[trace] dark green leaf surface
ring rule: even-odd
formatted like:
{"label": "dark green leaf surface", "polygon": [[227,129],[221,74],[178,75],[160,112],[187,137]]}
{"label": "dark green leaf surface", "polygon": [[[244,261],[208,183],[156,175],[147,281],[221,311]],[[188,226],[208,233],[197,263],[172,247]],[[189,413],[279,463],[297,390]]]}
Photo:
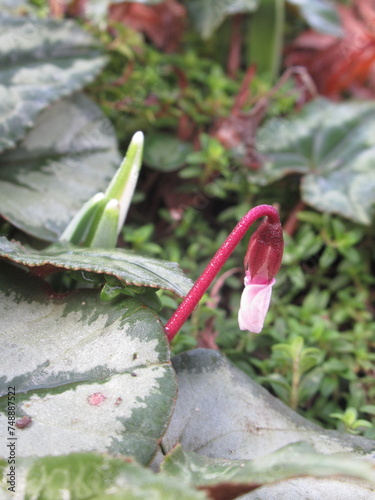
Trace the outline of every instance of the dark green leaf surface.
{"label": "dark green leaf surface", "polygon": [[114,276],[124,284],[166,289],[171,291],[180,296],[185,296],[192,286],[191,280],[184,276],[177,263],[142,256],[127,250],[119,249],[108,249],[82,248],[67,244],[55,245],[39,252],[27,249],[18,243],[9,241],[4,237],[0,237],[0,258],[4,258],[12,262],[32,268],[36,274],[43,275],[59,270],[69,270],[82,271],[84,280],[84,272],[90,272]]}
{"label": "dark green leaf surface", "polygon": [[341,37],[343,33],[341,22],[335,2],[328,0],[288,0],[289,3],[298,7],[299,7],[301,14],[309,25],[316,30],[323,33],[337,37]]}
{"label": "dark green leaf surface", "polygon": [[145,164],[159,171],[166,172],[173,171],[183,166],[186,161],[187,156],[191,153],[193,149],[191,143],[185,142],[167,134],[158,133],[158,134],[147,135],[144,150],[144,160]]}
{"label": "dark green leaf surface", "polygon": [[[166,475],[158,475],[127,459],[114,457],[93,453],[77,453],[63,456],[28,459],[29,460],[19,459],[17,463],[17,473],[26,479],[17,483],[16,491],[19,498],[39,500],[83,500],[148,500],[152,499],[175,500],[203,500],[207,499],[206,495],[191,488],[177,480]],[[4,463],[4,471],[7,469]]]}
{"label": "dark green leaf surface", "polygon": [[[259,477],[265,477],[261,468],[268,462],[286,473],[287,469],[285,460],[277,467],[268,455],[288,445],[303,441],[314,447],[316,451],[330,456],[333,468],[339,453],[349,454],[354,465],[358,460],[367,458],[374,468],[375,441],[334,431],[325,430],[303,418],[269,393],[215,351],[204,349],[198,349],[180,354],[173,359],[173,365],[177,373],[178,387],[178,397],[172,420],[162,441],[164,452],[168,452],[179,442],[186,452],[194,452],[213,459],[240,460],[255,460],[254,465],[259,463]],[[356,498],[363,500],[371,498],[373,487],[350,478],[321,480],[316,484],[315,479],[298,478],[279,485],[265,486],[248,495],[250,500],[268,500],[272,498],[279,498],[283,500],[320,500],[325,497],[334,500],[352,500]],[[314,467],[318,465],[313,455],[305,461],[311,460],[311,474]],[[241,474],[238,469],[238,462],[231,473]],[[289,461],[297,465],[292,453]],[[275,478],[279,472],[275,469],[273,477],[270,470],[270,476]]]}
{"label": "dark green leaf surface", "polygon": [[18,228],[41,239],[52,241],[56,241],[69,222],[87,200],[99,191],[104,191],[120,163],[120,158],[114,133],[110,124],[101,111],[92,101],[82,94],[77,94],[53,104],[38,117],[34,128],[27,135],[15,151],[9,151],[0,155],[0,213]]}
{"label": "dark green leaf surface", "polygon": [[184,2],[194,25],[204,39],[209,38],[213,33],[217,29],[227,16],[239,13],[253,12],[258,6],[259,0],[236,0],[232,1],[214,0],[184,0]]}
{"label": "dark green leaf surface", "polygon": [[338,104],[320,98],[304,107],[303,111],[296,118],[270,120],[259,132],[257,138],[257,149],[264,155],[265,163],[258,175],[251,177],[254,181],[264,184],[274,181],[292,173],[304,174],[301,186],[302,198],[306,203],[323,212],[336,213],[360,223],[366,224],[370,223],[375,201],[375,171],[373,167],[375,160],[375,103],[350,102]]}
{"label": "dark green leaf surface", "polygon": [[[39,281],[13,266],[2,263],[0,269],[0,306],[1,310],[0,341],[1,362],[0,373],[0,429],[7,430],[8,387],[15,387],[17,395],[16,417],[31,416],[31,425],[17,431],[17,457],[56,455],[74,452],[95,451],[134,456],[140,463],[147,463],[152,457],[170,419],[176,393],[176,386],[169,358],[169,349],[164,330],[158,318],[146,307],[131,297],[115,304],[101,304],[96,290],[82,290],[58,297],[48,295],[41,287]],[[8,454],[5,437],[0,446],[0,456],[6,458]]]}
{"label": "dark green leaf surface", "polygon": [[37,115],[53,101],[80,89],[92,80],[104,66],[106,60],[99,50],[98,41],[71,21],[62,21],[51,19],[40,19],[25,17],[12,17],[2,14],[0,20],[0,151],[14,147],[16,142],[24,136],[27,128],[31,127]]}

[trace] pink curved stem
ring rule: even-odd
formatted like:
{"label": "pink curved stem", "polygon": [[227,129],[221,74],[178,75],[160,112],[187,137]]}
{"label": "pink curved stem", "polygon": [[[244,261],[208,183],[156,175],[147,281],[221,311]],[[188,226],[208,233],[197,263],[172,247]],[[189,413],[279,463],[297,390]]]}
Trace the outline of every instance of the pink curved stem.
{"label": "pink curved stem", "polygon": [[276,209],[269,205],[259,205],[250,210],[238,223],[219,249],[216,253],[213,258],[167,323],[166,322],[165,329],[170,343],[188,318],[212,282],[224,264],[253,223],[259,218],[265,216],[269,217],[271,223],[279,223],[279,215]]}

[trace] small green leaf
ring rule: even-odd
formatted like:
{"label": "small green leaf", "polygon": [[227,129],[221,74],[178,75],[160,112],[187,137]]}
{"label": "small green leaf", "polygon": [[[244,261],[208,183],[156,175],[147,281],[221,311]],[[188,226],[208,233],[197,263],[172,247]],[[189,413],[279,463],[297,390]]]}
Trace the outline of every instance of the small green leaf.
{"label": "small green leaf", "polygon": [[[2,356],[0,371],[0,429],[7,429],[8,386],[16,387],[16,418],[27,416],[31,418],[30,426],[17,431],[17,457],[43,456],[86,451],[95,451],[134,456],[141,463],[149,462],[156,450],[157,445],[168,424],[174,404],[176,389],[173,371],[169,361],[169,349],[164,329],[156,315],[138,300],[127,298],[119,302],[106,304],[100,302],[97,290],[78,290],[62,297],[54,297],[47,294],[42,282],[13,266],[0,263],[1,288],[0,293],[0,349]],[[0,457],[7,458],[6,444],[0,448]]]}
{"label": "small green leaf", "polygon": [[176,137],[175,137],[168,134],[157,133],[148,135],[145,142],[144,157],[145,164],[156,170],[164,172],[170,172],[178,169],[185,164],[188,156],[193,150],[192,144],[188,142],[182,141]]}
{"label": "small green leaf", "polygon": [[98,42],[88,33],[71,21],[61,21],[53,19],[40,19],[28,17],[13,17],[0,15],[0,44],[1,48],[0,63],[0,151],[14,147],[17,141],[21,139],[32,125],[37,115],[52,102],[82,88],[95,78],[106,62],[106,58],[101,53]]}
{"label": "small green leaf", "polygon": [[375,415],[375,405],[365,405],[360,408],[361,413],[362,412],[367,413],[373,415]]}
{"label": "small green leaf", "polygon": [[115,276],[122,284],[158,288],[169,290],[180,296],[184,296],[191,288],[192,284],[191,280],[184,276],[176,263],[138,255],[130,251],[119,249],[82,248],[67,244],[57,244],[39,252],[28,249],[17,243],[8,241],[5,237],[0,237],[0,257],[15,263],[29,267],[34,274],[44,275],[63,270],[81,271],[83,275],[87,272],[91,272],[101,275]]}

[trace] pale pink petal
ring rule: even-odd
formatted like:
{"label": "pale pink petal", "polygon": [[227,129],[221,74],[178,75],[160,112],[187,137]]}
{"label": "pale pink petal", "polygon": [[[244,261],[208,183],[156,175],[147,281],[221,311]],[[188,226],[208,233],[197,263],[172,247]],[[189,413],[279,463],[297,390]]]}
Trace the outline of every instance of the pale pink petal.
{"label": "pale pink petal", "polygon": [[248,330],[254,333],[260,333],[263,327],[266,314],[268,310],[270,302],[273,284],[276,283],[274,279],[268,284],[246,284],[249,281],[245,278],[245,288],[242,294],[239,312],[238,316],[239,326],[241,330]]}

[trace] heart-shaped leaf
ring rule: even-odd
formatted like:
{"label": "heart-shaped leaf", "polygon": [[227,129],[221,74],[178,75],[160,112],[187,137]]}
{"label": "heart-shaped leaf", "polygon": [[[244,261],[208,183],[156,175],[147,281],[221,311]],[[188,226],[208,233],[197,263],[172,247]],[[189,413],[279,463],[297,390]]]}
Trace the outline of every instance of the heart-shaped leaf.
{"label": "heart-shaped leaf", "polygon": [[18,228],[41,239],[52,241],[56,241],[69,222],[87,200],[100,191],[104,191],[120,163],[116,139],[111,125],[97,106],[83,94],[77,94],[53,104],[37,118],[36,125],[27,135],[16,150],[3,153],[0,157],[0,213]]}
{"label": "heart-shaped leaf", "polygon": [[[141,303],[131,298],[112,304],[101,304],[96,290],[78,290],[62,297],[47,294],[37,279],[10,265],[2,263],[0,269],[1,286],[0,293],[1,322],[0,329],[0,349],[2,357],[0,371],[0,426],[3,443],[0,456],[7,459],[6,437],[12,438],[12,434],[3,435],[11,430],[17,434],[17,457],[56,455],[74,452],[95,451],[134,456],[141,464],[150,461],[170,419],[176,393],[176,386],[169,358],[169,349],[164,330],[157,316]],[[16,421],[8,425],[8,394],[12,387],[16,395]]]}
{"label": "heart-shaped leaf", "polygon": [[188,155],[192,152],[193,148],[191,143],[182,141],[176,137],[166,134],[157,133],[147,136],[144,149],[144,160],[145,164],[159,171],[166,172],[174,171],[183,166],[186,161]]}
{"label": "heart-shaped leaf", "polygon": [[305,106],[298,116],[289,120],[283,119],[273,119],[258,131],[257,148],[264,157],[265,162],[262,169],[252,177],[253,181],[264,184],[274,181],[292,173],[304,174],[301,185],[302,198],[307,203],[321,211],[339,214],[360,223],[369,224],[375,199],[375,171],[373,167],[375,159],[375,104],[371,102],[349,102],[337,104],[323,99],[318,99]]}
{"label": "heart-shaped leaf", "polygon": [[106,59],[100,52],[98,42],[88,33],[71,21],[61,21],[53,19],[41,19],[25,17],[13,17],[2,15],[0,21],[0,151],[15,146],[15,143],[25,135],[26,129],[31,127],[37,114],[55,100],[80,89],[92,80],[104,66]]}
{"label": "heart-shaped leaf", "polygon": [[[360,437],[323,429],[300,416],[231,364],[223,356],[212,350],[198,349],[180,354],[173,359],[173,365],[177,373],[178,387],[178,397],[172,420],[162,441],[163,450],[168,453],[178,442],[187,451],[213,458],[236,459],[242,460],[255,459],[274,452],[287,445],[302,441],[309,443],[320,453],[333,454],[341,452],[350,453],[354,461],[364,456],[375,465],[373,454],[375,447],[374,441]],[[321,481],[317,486],[312,479],[297,479],[289,482],[281,488],[280,498],[297,498],[301,500],[324,498],[326,490],[335,491],[332,500],[349,500],[354,497],[347,496],[346,490],[353,494],[353,489],[368,495],[372,486],[362,486],[352,479],[338,480]],[[268,493],[268,489],[262,490],[256,492],[253,498],[266,499],[279,497]],[[314,496],[315,487],[318,496]],[[333,455],[332,462],[336,461]]]}
{"label": "heart-shaped leaf", "polygon": [[15,263],[29,267],[34,273],[41,276],[61,270],[83,271],[81,278],[85,279],[85,273],[89,272],[116,277],[122,283],[127,285],[144,286],[169,290],[180,296],[185,296],[192,286],[191,280],[184,276],[177,263],[167,261],[154,258],[150,258],[122,249],[107,249],[83,248],[68,244],[57,244],[39,252],[27,249],[18,243],[9,241],[4,237],[0,237],[0,257]]}
{"label": "heart-shaped leaf", "polygon": [[[17,459],[17,477],[24,477],[25,481],[16,481],[15,492],[19,498],[51,500],[63,500],[67,498],[74,500],[86,499],[91,500],[136,500],[162,499],[167,500],[207,500],[206,495],[167,475],[156,474],[134,462],[127,459],[113,457],[96,453],[76,453],[63,456],[27,459]],[[0,477],[9,470],[6,462],[0,462]],[[0,498],[2,499],[1,493],[5,490],[0,489]]]}

